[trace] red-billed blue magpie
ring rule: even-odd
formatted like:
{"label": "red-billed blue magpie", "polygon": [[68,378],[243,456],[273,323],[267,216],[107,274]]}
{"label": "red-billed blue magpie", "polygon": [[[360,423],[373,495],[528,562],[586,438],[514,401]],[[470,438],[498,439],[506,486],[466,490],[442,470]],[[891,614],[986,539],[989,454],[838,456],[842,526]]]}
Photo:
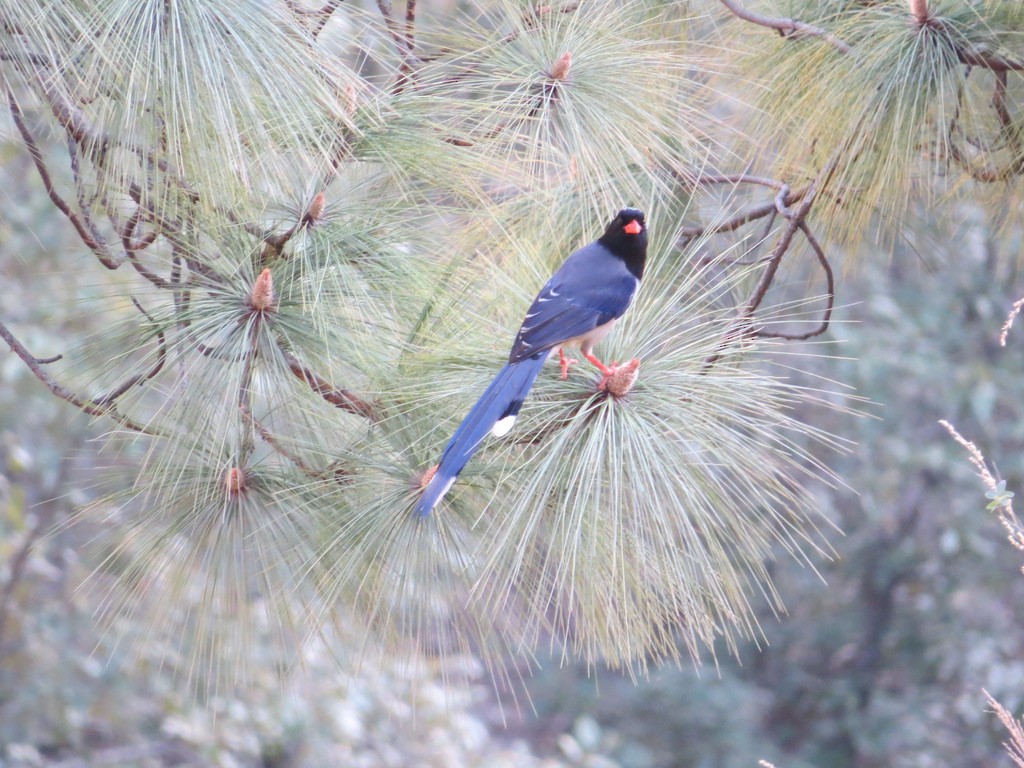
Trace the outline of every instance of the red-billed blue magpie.
{"label": "red-billed blue magpie", "polygon": [[643,211],[626,207],[616,215],[600,238],[572,253],[544,286],[532,304],[515,339],[508,361],[463,420],[450,440],[433,475],[424,489],[415,509],[419,516],[427,516],[449,489],[488,433],[501,437],[509,432],[526,396],[549,355],[558,350],[562,368],[562,379],[566,378],[569,365],[576,362],[566,357],[561,348],[568,345],[579,347],[584,357],[600,370],[606,379],[614,372],[593,355],[592,347],[604,338],[632,303],[644,271],[648,238]]}

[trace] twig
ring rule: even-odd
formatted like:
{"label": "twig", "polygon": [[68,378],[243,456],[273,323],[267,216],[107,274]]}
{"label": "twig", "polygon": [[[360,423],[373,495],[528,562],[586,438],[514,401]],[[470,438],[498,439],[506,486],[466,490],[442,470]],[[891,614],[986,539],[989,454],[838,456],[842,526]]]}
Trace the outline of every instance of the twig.
{"label": "twig", "polygon": [[328,402],[343,410],[375,421],[379,419],[379,415],[375,406],[347,389],[336,387],[305,365],[292,354],[285,350],[284,357],[293,375],[303,381],[315,392]]}
{"label": "twig", "polygon": [[390,0],[375,0],[384,20],[386,29],[394,42],[399,52],[404,58],[408,53],[405,37],[398,29],[398,24],[394,16],[392,6]]}
{"label": "twig", "polygon": [[308,19],[312,19],[312,25],[309,30],[312,38],[315,40],[323,30],[333,14],[341,4],[342,0],[328,0],[320,8],[308,10],[300,7],[296,0],[285,0],[285,4],[298,18],[304,22]]}
{"label": "twig", "polygon": [[[706,372],[723,356],[726,346],[738,336],[749,336],[755,333],[750,327],[751,321],[773,282],[783,258],[787,252],[797,231],[802,230],[806,232],[804,220],[815,201],[818,191],[827,185],[836,169],[841,155],[837,152],[826,166],[808,186],[796,210],[787,209],[787,223],[766,260],[766,266],[750,295],[716,350],[703,363],[701,371]],[[831,267],[825,267],[827,279],[831,282]],[[774,211],[779,209],[777,200],[773,199],[771,206]],[[816,253],[820,258],[824,255],[817,246]],[[831,302],[826,311],[831,315]]]}
{"label": "twig", "polygon": [[[164,367],[167,355],[165,333],[160,328],[157,332],[158,347],[157,352],[157,360],[148,372],[138,374],[130,378],[107,394],[92,400],[97,404],[105,406],[109,405],[133,387],[155,377]],[[140,313],[155,325],[152,318],[135,298],[131,296],[131,300]]]}
{"label": "twig", "polygon": [[4,324],[0,321],[0,337],[6,342],[13,352],[19,356],[29,369],[54,395],[70,403],[89,415],[108,417],[130,430],[149,435],[159,434],[150,427],[140,425],[117,412],[113,406],[98,404],[87,400],[73,393],[54,380],[41,366],[41,361],[30,353]]}
{"label": "twig", "polygon": [[182,227],[181,223],[168,220],[161,215],[151,202],[144,202],[142,190],[137,183],[131,183],[127,190],[129,197],[139,206],[143,208],[148,218],[159,227],[161,233],[172,246],[172,251],[181,258],[193,273],[200,275],[218,284],[223,284],[224,280],[213,268],[188,255],[191,249],[189,244],[178,232]]}
{"label": "twig", "polygon": [[[680,233],[680,241],[688,241],[703,235],[713,235],[733,231],[750,222],[768,216],[774,216],[778,211],[778,201],[774,197],[772,200],[740,213],[720,224],[709,227],[696,226],[683,228]],[[784,202],[786,206],[791,206],[802,199],[808,192],[809,186],[788,194]],[[687,242],[679,242],[677,246],[685,245]]]}
{"label": "twig", "polygon": [[303,473],[311,477],[320,478],[324,474],[315,471],[303,460],[284,447],[281,443],[262,423],[258,421],[246,405],[240,403],[239,407],[240,411],[251,427],[255,429],[270,447],[293,463]]}
{"label": "twig", "polygon": [[1001,329],[999,340],[1000,346],[1005,347],[1009,333],[1016,318],[1024,307],[1024,296],[1013,304],[1009,313]]}
{"label": "twig", "polygon": [[743,173],[733,174],[715,174],[701,173],[694,178],[692,183],[696,186],[723,184],[754,184],[780,190],[787,185],[783,182],[775,179]]}
{"label": "twig", "polygon": [[[123,244],[126,250],[133,252],[144,250],[153,244],[160,233],[155,229],[136,240],[135,234],[142,217],[142,208],[139,205],[122,228],[117,217],[112,209],[108,214],[112,225],[122,239]],[[110,203],[104,202],[110,208]]]}
{"label": "twig", "polygon": [[343,0],[327,0],[323,6],[318,10],[314,12],[317,18],[312,31],[313,37],[315,40],[326,26],[331,17],[340,5]]}
{"label": "twig", "polygon": [[[838,51],[844,54],[850,54],[853,49],[849,44],[822,28],[798,20],[782,17],[772,17],[752,11],[735,0],[719,0],[734,15],[743,20],[778,31],[782,35],[793,38],[804,37],[815,37],[827,41]],[[955,34],[949,36],[961,64],[979,67],[995,72],[1024,71],[1024,60],[974,46],[964,46],[958,43]],[[945,25],[942,19],[928,16],[923,20],[915,14],[917,23],[941,30]]]}
{"label": "twig", "polygon": [[990,70],[994,72],[1020,71],[1024,70],[1024,60],[1017,59],[986,50],[973,47],[965,48],[958,45],[956,51],[960,62],[966,65],[978,67]]}
{"label": "twig", "polygon": [[750,10],[735,0],[720,0],[727,9],[740,19],[762,26],[777,30],[784,35],[795,38],[804,36],[820,38],[826,41],[839,51],[845,54],[850,53],[851,47],[842,40],[823,29],[797,20],[781,17],[771,17]]}
{"label": "twig", "polygon": [[805,221],[800,221],[798,226],[811,246],[825,274],[826,280],[826,306],[819,325],[815,329],[799,334],[793,334],[760,330],[754,331],[752,335],[763,338],[774,338],[788,340],[806,340],[825,333],[829,326],[834,306],[834,276],[833,271],[824,251],[810,230]]}
{"label": "twig", "polygon": [[394,94],[400,94],[413,74],[413,52],[415,45],[416,0],[406,0],[406,6],[404,34],[404,51],[393,91]]}
{"label": "twig", "polygon": [[135,240],[134,234],[141,215],[142,208],[138,206],[136,210],[124,226],[120,226],[116,216],[111,212],[110,217],[112,224],[120,237],[125,255],[130,264],[140,275],[154,286],[163,290],[178,290],[180,285],[161,277],[142,264],[136,252],[144,250],[154,243],[160,231],[154,230]]}
{"label": "twig", "polygon": [[8,90],[8,101],[12,117],[51,201],[72,224],[83,242],[106,268],[113,270],[118,268],[123,261],[116,258],[111,254],[106,244],[93,227],[88,226],[83,220],[57,192],[41,151],[24,120],[24,116],[12,92]]}

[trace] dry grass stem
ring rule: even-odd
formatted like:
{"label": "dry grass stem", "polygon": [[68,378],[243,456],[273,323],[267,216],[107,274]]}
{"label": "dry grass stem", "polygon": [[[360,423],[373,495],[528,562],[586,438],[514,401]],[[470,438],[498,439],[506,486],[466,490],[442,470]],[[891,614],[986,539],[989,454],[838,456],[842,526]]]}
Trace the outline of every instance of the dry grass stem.
{"label": "dry grass stem", "polygon": [[1024,768],[1024,728],[1019,720],[1015,719],[1010,712],[991,696],[988,691],[983,689],[988,703],[1009,733],[1010,741],[1004,741],[1003,745],[1013,762],[1019,768]]}
{"label": "dry grass stem", "polygon": [[1000,346],[1005,347],[1009,332],[1016,318],[1024,306],[1024,296],[1013,304],[1001,329],[999,339]]}
{"label": "dry grass stem", "polygon": [[974,443],[963,437],[948,420],[938,420],[956,442],[962,446],[967,452],[969,462],[974,466],[987,489],[990,498],[997,499],[1001,502],[995,508],[1000,521],[1007,533],[1007,538],[1011,545],[1020,551],[1024,553],[1024,530],[1012,507],[1012,494],[1003,494],[999,483],[987,466],[984,456]]}

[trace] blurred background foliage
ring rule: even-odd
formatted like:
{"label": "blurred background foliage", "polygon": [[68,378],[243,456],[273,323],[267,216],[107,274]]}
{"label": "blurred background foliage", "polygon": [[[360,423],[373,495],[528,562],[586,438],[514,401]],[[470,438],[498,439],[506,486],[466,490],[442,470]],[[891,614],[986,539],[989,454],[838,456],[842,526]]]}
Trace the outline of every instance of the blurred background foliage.
{"label": "blurred background foliage", "polygon": [[[1019,327],[1000,348],[999,329],[1020,291],[1021,85],[1015,75],[1024,26],[1017,2],[764,2],[751,8],[812,26],[775,33],[714,3],[421,4],[412,38],[401,8],[234,1],[2,3],[2,69],[9,94],[76,210],[103,212],[101,234],[113,244],[135,209],[145,212],[127,240],[157,233],[152,248],[107,271],[49,200],[16,124],[7,120],[0,145],[2,320],[34,355],[66,355],[50,372],[97,403],[128,375],[147,375],[170,347],[170,361],[117,404],[171,439],[136,438],[53,397],[13,353],[0,358],[0,759],[12,766],[754,766],[935,766],[1007,763],[1002,726],[987,713],[982,688],[1015,713],[1024,709],[1020,555],[1010,547],[962,450],[936,422],[945,417],[982,448],[1011,489],[1019,487],[1023,424]],[[572,486],[590,456],[497,445],[465,472],[464,489],[428,532],[404,518],[416,479],[500,360],[524,305],[561,258],[626,201],[649,209],[653,236],[651,273],[630,319],[603,346],[609,357],[644,359],[634,403],[663,404],[689,386],[697,403],[691,425],[660,422],[693,442],[668,444],[639,487],[663,489],[678,467],[706,498],[691,513],[724,520],[727,557],[681,549],[706,561],[688,577],[672,546],[647,552],[667,604],[636,602],[615,621],[601,614],[611,567],[564,543],[584,578],[566,603],[540,563],[552,532],[529,521],[553,510],[600,506]],[[788,210],[811,198],[819,180],[812,216],[836,276],[837,304],[828,333],[802,341],[735,339],[733,320],[788,219],[773,215],[716,236],[707,230],[776,194]],[[821,270],[806,239],[789,249],[759,317],[772,329],[812,329],[823,306]],[[523,416],[527,433],[579,418],[589,379],[576,371],[568,382],[542,382]],[[88,127],[117,138],[120,150],[80,138],[74,174],[53,104],[81,103]],[[385,412],[331,406],[293,370],[296,356]],[[253,319],[254,287],[264,266],[275,275],[273,323]],[[54,57],[62,76],[33,80],[19,58],[27,49]],[[783,188],[707,183],[707,175],[742,173],[786,180]],[[643,457],[643,423],[606,421]],[[676,510],[657,494],[636,504],[642,522]],[[736,462],[738,480],[708,469],[704,452]],[[244,466],[246,494],[225,491],[225,471]],[[515,492],[550,475],[556,499]],[[160,287],[186,273],[190,302]],[[676,600],[692,609],[664,636]],[[260,442],[240,403],[274,436]],[[516,583],[502,574],[525,562],[529,577]],[[168,170],[134,147],[158,147]],[[528,557],[492,544],[523,541]]]}

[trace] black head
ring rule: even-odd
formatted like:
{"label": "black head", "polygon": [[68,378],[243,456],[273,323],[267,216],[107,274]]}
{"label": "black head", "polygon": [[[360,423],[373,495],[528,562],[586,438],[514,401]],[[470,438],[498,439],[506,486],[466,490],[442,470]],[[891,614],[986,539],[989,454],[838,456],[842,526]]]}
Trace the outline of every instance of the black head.
{"label": "black head", "polygon": [[646,257],[648,238],[644,212],[633,208],[623,208],[610,223],[598,241],[616,256],[623,259],[632,274],[638,279],[642,279]]}

